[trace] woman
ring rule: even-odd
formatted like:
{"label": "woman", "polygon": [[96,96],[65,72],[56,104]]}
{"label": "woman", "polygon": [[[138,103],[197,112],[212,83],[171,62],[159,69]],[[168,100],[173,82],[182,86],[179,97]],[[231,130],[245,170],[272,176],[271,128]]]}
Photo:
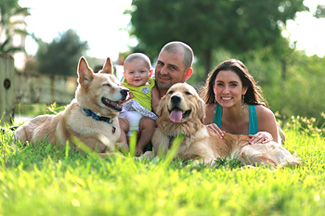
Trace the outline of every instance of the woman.
{"label": "woman", "polygon": [[278,135],[278,130],[275,117],[272,111],[268,108],[268,104],[262,95],[262,91],[248,71],[246,67],[241,61],[235,59],[231,59],[220,63],[214,71],[209,74],[206,84],[202,91],[201,96],[206,103],[206,114],[205,123],[208,127],[222,138],[225,133],[242,134],[249,134],[251,144],[263,144],[273,140],[280,143],[280,138]]}

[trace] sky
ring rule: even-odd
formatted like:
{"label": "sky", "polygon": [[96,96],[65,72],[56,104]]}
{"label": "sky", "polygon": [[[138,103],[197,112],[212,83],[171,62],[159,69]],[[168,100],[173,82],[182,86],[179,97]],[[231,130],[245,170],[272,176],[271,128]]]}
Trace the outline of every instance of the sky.
{"label": "sky", "polygon": [[[129,8],[132,0],[58,0],[54,1],[44,0],[19,0],[20,6],[30,8],[31,15],[26,18],[28,32],[33,33],[44,41],[49,43],[55,38],[57,38],[68,29],[74,29],[79,36],[81,41],[88,41],[89,49],[86,56],[96,57],[102,59],[110,56],[113,60],[117,60],[119,52],[123,52],[128,50],[128,46],[132,46],[136,44],[136,39],[130,38],[126,29],[129,28],[130,16],[124,13],[125,9]],[[323,30],[325,26],[325,18],[321,19],[313,18],[310,12],[297,13],[296,21],[287,21],[287,31],[283,31],[283,35],[289,38],[292,42],[297,40],[297,49],[305,51],[307,55],[317,55],[321,57],[325,56],[325,31]],[[29,36],[26,40],[26,49],[28,54],[33,55],[36,53],[38,46]],[[311,12],[314,12],[317,5],[321,4],[325,5],[325,0],[305,0],[305,5],[309,7]]]}
{"label": "sky", "polygon": [[[31,15],[26,18],[27,27],[27,31],[35,34],[36,37],[40,38],[45,42],[52,42],[54,38],[58,38],[63,33],[69,29],[74,29],[79,36],[81,41],[88,41],[89,49],[87,53],[88,56],[104,59],[110,57],[117,60],[119,52],[123,52],[128,50],[128,45],[135,41],[130,39],[127,30],[130,20],[130,16],[122,13],[131,5],[131,0],[57,0],[53,1],[45,0],[19,0],[20,6],[30,8]],[[38,47],[31,37],[26,38],[26,49],[28,53],[32,55],[36,53]]]}

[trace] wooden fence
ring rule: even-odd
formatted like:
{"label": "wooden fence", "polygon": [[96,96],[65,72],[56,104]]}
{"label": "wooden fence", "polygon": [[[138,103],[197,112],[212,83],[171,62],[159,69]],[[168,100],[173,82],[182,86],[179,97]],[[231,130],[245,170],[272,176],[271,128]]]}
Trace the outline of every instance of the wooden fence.
{"label": "wooden fence", "polygon": [[15,88],[14,79],[14,59],[9,55],[0,55],[0,121],[1,119],[0,124],[3,125],[5,121],[6,122],[11,122],[12,119],[14,115],[14,86]]}
{"label": "wooden fence", "polygon": [[21,74],[15,73],[15,103],[44,103],[48,104],[56,102],[65,104],[69,103],[73,99],[77,84],[77,77],[52,76],[39,74],[35,75],[31,75]]}
{"label": "wooden fence", "polygon": [[77,77],[54,76],[42,75],[39,74],[35,75],[30,75],[15,73],[14,66],[14,61],[12,57],[8,55],[0,55],[0,125],[4,125],[6,122],[11,123],[14,117],[14,108],[16,103],[41,103],[50,104],[55,102],[64,104],[68,104],[74,97],[74,93],[77,86]]}

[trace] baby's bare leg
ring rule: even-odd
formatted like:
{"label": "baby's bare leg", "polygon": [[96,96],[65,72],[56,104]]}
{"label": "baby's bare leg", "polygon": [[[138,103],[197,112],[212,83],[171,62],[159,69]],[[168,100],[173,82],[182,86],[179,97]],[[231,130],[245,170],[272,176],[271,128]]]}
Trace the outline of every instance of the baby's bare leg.
{"label": "baby's bare leg", "polygon": [[143,153],[143,149],[146,148],[144,147],[150,143],[150,142],[156,127],[156,123],[155,120],[152,119],[147,117],[143,117],[140,121],[139,125],[140,137],[137,144],[136,153],[137,156],[141,155]]}
{"label": "baby's bare leg", "polygon": [[129,130],[129,123],[126,119],[120,118],[119,117],[119,122],[121,131],[120,140],[121,140],[123,144],[123,148],[124,148],[128,151],[129,151],[127,139],[126,133],[127,134]]}

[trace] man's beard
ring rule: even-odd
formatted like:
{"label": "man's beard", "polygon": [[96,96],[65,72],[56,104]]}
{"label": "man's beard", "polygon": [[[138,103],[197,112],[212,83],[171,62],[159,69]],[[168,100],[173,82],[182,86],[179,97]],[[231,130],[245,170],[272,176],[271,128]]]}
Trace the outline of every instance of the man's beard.
{"label": "man's beard", "polygon": [[167,83],[163,82],[159,82],[158,80],[157,85],[159,89],[168,89],[173,85],[169,82]]}
{"label": "man's beard", "polygon": [[168,90],[172,85],[172,79],[169,79],[172,77],[168,76],[165,78],[169,78],[168,82],[163,82],[159,81],[159,77],[160,76],[156,77],[156,83],[159,89],[166,89]]}

